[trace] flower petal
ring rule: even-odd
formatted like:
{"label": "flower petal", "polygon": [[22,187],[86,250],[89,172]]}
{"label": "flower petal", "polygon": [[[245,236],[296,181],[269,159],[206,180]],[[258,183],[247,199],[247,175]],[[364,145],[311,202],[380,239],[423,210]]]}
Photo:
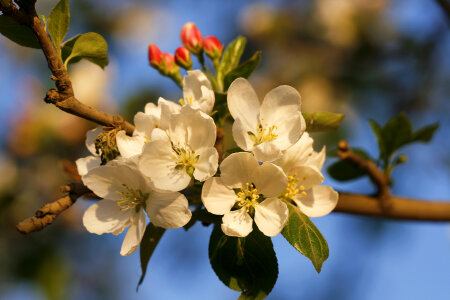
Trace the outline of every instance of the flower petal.
{"label": "flower petal", "polygon": [[267,198],[271,197],[275,197],[279,195],[284,192],[287,186],[288,182],[287,177],[281,168],[269,162],[266,162],[254,169],[252,176],[252,181],[255,185],[258,192],[262,194]]}
{"label": "flower petal", "polygon": [[283,229],[288,219],[288,209],[286,204],[277,198],[270,198],[265,200],[255,207],[255,216],[254,220],[259,230],[267,236],[275,236],[279,234]]}
{"label": "flower petal", "polygon": [[282,156],[282,152],[275,141],[272,141],[268,142],[264,142],[260,144],[253,148],[253,152],[255,156],[258,161],[264,161],[268,162],[273,161],[281,157]]}
{"label": "flower petal", "polygon": [[294,115],[300,112],[301,100],[300,95],[297,90],[290,86],[283,85],[273,89],[267,93],[261,105],[260,118],[262,124],[276,125],[280,124],[283,120],[290,119]]}
{"label": "flower petal", "polygon": [[149,177],[156,188],[161,190],[172,191],[178,191],[187,187],[191,179],[184,169],[176,169],[176,162],[177,158],[172,149],[170,142],[163,140],[157,140],[145,144],[143,150],[141,157],[138,164],[139,168],[143,174]]}
{"label": "flower petal", "polygon": [[131,254],[137,250],[143,237],[145,231],[146,225],[146,216],[142,210],[133,216],[132,222],[128,230],[124,239],[120,253],[121,255],[126,256]]}
{"label": "flower petal", "polygon": [[202,190],[202,201],[205,207],[210,213],[218,215],[223,215],[229,212],[234,205],[236,201],[236,195],[233,189],[229,188],[223,184],[221,177],[214,177],[207,180],[204,184]]}
{"label": "flower petal", "polygon": [[247,236],[253,229],[252,227],[253,221],[249,214],[247,212],[245,207],[241,208],[241,209],[229,212],[222,217],[222,223],[221,227],[223,232],[228,236],[243,237]]}
{"label": "flower petal", "polygon": [[306,191],[307,195],[303,197],[297,195],[294,200],[301,211],[305,214],[310,217],[318,217],[323,216],[328,214],[336,207],[338,200],[338,193],[328,186],[313,186],[311,190]]}
{"label": "flower petal", "polygon": [[93,168],[100,166],[101,162],[101,161],[100,157],[92,155],[86,157],[77,159],[76,162],[75,162],[80,176],[83,176],[88,173],[88,171],[92,169]]}
{"label": "flower petal", "polygon": [[158,106],[160,106],[161,114],[160,112],[160,117],[159,128],[166,130],[169,128],[170,120],[171,116],[176,113],[180,113],[181,106],[178,104],[171,101],[166,100],[160,97],[158,101]]}
{"label": "flower petal", "polygon": [[319,153],[314,151],[313,152],[310,156],[307,161],[307,165],[314,167],[318,170],[321,170],[325,161],[326,157],[326,148],[324,145]]}
{"label": "flower petal", "polygon": [[[198,70],[191,71],[187,71],[188,75],[184,76],[183,81],[183,95],[185,100],[192,100],[194,108],[200,108],[205,114],[210,114],[213,108],[215,99],[211,84],[206,76],[202,71]],[[185,101],[189,103],[191,101]]]}
{"label": "flower petal", "polygon": [[248,133],[248,129],[244,126],[241,120],[242,119],[236,119],[233,124],[232,127],[232,134],[237,146],[244,150],[248,151],[252,150],[254,144],[250,137]]}
{"label": "flower petal", "polygon": [[217,172],[218,164],[218,154],[217,150],[213,147],[206,148],[202,148],[194,153],[199,156],[199,160],[195,165],[195,169],[193,174],[194,178],[202,182],[211,177]]}
{"label": "flower petal", "polygon": [[306,131],[304,132],[298,141],[291,147],[286,150],[281,158],[277,159],[274,163],[280,166],[285,172],[289,172],[290,169],[294,166],[302,165],[306,165],[307,159],[314,153],[313,146],[313,140]]}
{"label": "flower petal", "polygon": [[159,127],[159,117],[154,116],[152,115],[148,115],[141,112],[138,112],[135,116],[134,118],[135,130],[133,134],[134,136],[139,135],[145,137],[150,138],[151,134],[154,129]]}
{"label": "flower petal", "polygon": [[235,153],[230,155],[224,159],[220,166],[222,182],[227,186],[233,188],[240,188],[243,184],[252,182],[252,175],[254,170],[259,166],[258,162],[254,156],[249,153],[243,152]]}
{"label": "flower petal", "polygon": [[150,196],[147,202],[146,210],[152,223],[156,226],[168,229],[177,228],[181,227],[187,224],[191,218],[192,214],[188,207],[188,202],[185,196],[177,192],[173,193],[161,193],[155,192],[150,194]]}
{"label": "flower petal", "polygon": [[118,206],[116,201],[113,201],[106,199],[97,202],[89,207],[85,212],[83,216],[83,224],[87,230],[91,233],[99,234],[100,235],[104,233],[112,233],[117,231],[122,230],[129,225],[130,219],[134,213],[133,210],[125,210],[121,211]]}
{"label": "flower petal", "polygon": [[161,108],[153,103],[154,102],[150,102],[148,103],[147,103],[144,110],[146,115],[155,116],[153,117],[159,118],[161,114]]}
{"label": "flower petal", "polygon": [[126,134],[125,131],[122,130],[118,132],[116,136],[116,140],[117,146],[122,157],[127,158],[133,157],[134,156],[139,155],[142,153],[142,149],[146,141],[146,137],[139,135],[133,136],[131,137]]}
{"label": "flower petal", "polygon": [[288,175],[291,175],[296,174],[299,180],[298,185],[299,189],[302,185],[303,187],[302,191],[303,190],[307,190],[314,186],[319,184],[323,182],[324,178],[321,172],[314,168],[315,167],[305,166],[297,166],[293,168],[288,172]]}
{"label": "flower petal", "polygon": [[253,88],[247,80],[243,78],[238,78],[231,84],[228,90],[227,102],[230,113],[235,120],[240,119],[244,127],[247,131],[256,132],[257,125],[258,121],[258,117],[260,109],[260,104],[256,93]]}
{"label": "flower petal", "polygon": [[99,134],[103,132],[105,132],[101,126],[100,126],[88,131],[87,130],[85,143],[88,150],[94,155],[98,156],[98,154],[96,152],[95,145],[95,141]]}
{"label": "flower petal", "polygon": [[273,142],[283,151],[287,149],[293,145],[299,140],[305,130],[302,126],[302,121],[303,117],[299,111],[298,113],[287,117],[283,120],[278,123],[277,133],[278,135]]}

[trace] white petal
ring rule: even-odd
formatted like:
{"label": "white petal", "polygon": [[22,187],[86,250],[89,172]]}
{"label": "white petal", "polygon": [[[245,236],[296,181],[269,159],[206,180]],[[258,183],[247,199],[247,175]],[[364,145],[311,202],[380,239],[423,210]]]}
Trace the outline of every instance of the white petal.
{"label": "white petal", "polygon": [[328,186],[314,186],[311,190],[306,191],[307,195],[303,197],[299,195],[293,199],[297,205],[303,213],[310,217],[318,217],[323,216],[328,214],[336,207],[338,200],[338,193]]}
{"label": "white petal", "polygon": [[183,81],[183,96],[187,101],[190,97],[195,104],[197,104],[192,107],[199,107],[205,114],[210,114],[213,108],[214,104],[214,93],[211,84],[206,76],[202,71],[198,70],[188,71],[188,75],[184,76]]}
{"label": "white petal", "polygon": [[302,135],[305,129],[302,130],[302,116],[300,112],[297,113],[290,116],[286,116],[286,119],[282,120],[277,123],[278,128],[277,129],[277,133],[278,135],[273,142],[279,147],[282,151],[287,149],[296,143]]}
{"label": "white petal", "polygon": [[80,176],[83,176],[88,173],[88,171],[92,169],[93,168],[100,166],[101,162],[101,161],[100,157],[92,155],[86,157],[77,159],[76,162],[75,162]]}
{"label": "white petal", "polygon": [[124,239],[120,253],[121,255],[126,256],[131,254],[137,250],[139,246],[145,232],[146,224],[146,216],[142,210],[135,214],[134,214],[132,222],[128,230]]}
{"label": "white petal", "polygon": [[160,114],[160,119],[159,128],[166,130],[169,128],[170,120],[173,114],[178,113],[180,112],[181,106],[178,104],[171,101],[166,100],[162,98],[159,98],[158,102],[158,106],[160,106],[161,113]]}
{"label": "white petal", "polygon": [[106,200],[101,200],[90,206],[85,212],[83,216],[83,224],[88,231],[97,234],[110,233],[122,230],[129,225],[130,219],[134,213],[133,210],[125,210],[121,211],[118,206],[116,201],[109,200],[105,199]]}
{"label": "white petal", "polygon": [[207,180],[204,184],[202,190],[202,201],[205,207],[210,213],[218,215],[223,215],[229,212],[234,205],[237,197],[233,189],[229,188],[223,184],[221,177],[214,177]]}
{"label": "white petal", "polygon": [[313,147],[313,140],[306,131],[304,132],[298,141],[292,146],[286,150],[281,158],[273,162],[280,166],[286,173],[294,166],[302,165],[306,165],[307,160],[312,154],[314,152]]}
{"label": "white petal", "polygon": [[283,120],[290,119],[294,115],[300,112],[301,98],[297,90],[292,87],[285,85],[283,85],[273,89],[265,96],[261,106],[260,119],[262,124],[276,125],[280,124]]}
{"label": "white petal", "polygon": [[326,147],[324,146],[319,153],[314,151],[313,152],[309,157],[306,164],[315,168],[318,170],[321,170],[325,161],[326,157]]}
{"label": "white petal", "polygon": [[227,101],[228,106],[230,113],[235,120],[240,119],[243,125],[248,131],[255,132],[257,127],[259,111],[260,111],[260,104],[257,95],[253,88],[247,80],[243,78],[238,78],[231,84],[228,90]]}
{"label": "white petal", "polygon": [[230,155],[224,159],[220,166],[222,182],[229,187],[236,188],[240,188],[243,184],[252,182],[252,175],[254,170],[259,166],[258,162],[254,156],[249,153],[243,152],[235,153]]}
{"label": "white petal", "polygon": [[218,154],[217,150],[213,147],[203,148],[194,153],[199,156],[199,160],[195,165],[195,169],[193,174],[194,178],[202,182],[211,177],[214,176],[217,171],[218,165]]}
{"label": "white petal", "polygon": [[310,189],[310,188],[323,182],[324,178],[321,172],[314,168],[309,166],[296,166],[289,171],[288,175],[291,175],[296,174],[299,180],[298,185],[298,187],[303,186],[305,190]]}
{"label": "white petal", "polygon": [[103,127],[99,126],[94,129],[90,130],[86,133],[86,138],[85,143],[88,150],[94,155],[98,156],[98,154],[96,152],[95,145],[95,141],[99,134],[103,132],[106,132],[101,128]]}
{"label": "white petal", "polygon": [[254,220],[259,230],[267,236],[275,236],[279,234],[283,229],[288,219],[288,209],[286,204],[277,198],[270,198],[265,200],[255,207],[255,216]]}
{"label": "white petal", "polygon": [[152,115],[148,115],[141,112],[138,112],[135,116],[134,118],[135,130],[133,134],[134,136],[139,135],[145,137],[149,139],[151,135],[153,130],[159,126],[159,116],[158,118]]}
{"label": "white petal", "polygon": [[116,140],[117,146],[122,157],[127,158],[133,157],[134,156],[139,155],[142,153],[142,149],[146,141],[147,141],[145,137],[143,136],[138,135],[130,137],[131,136],[126,135],[125,131],[122,130],[118,132],[116,136]]}
{"label": "white petal", "polygon": [[162,140],[168,143],[170,143],[170,141],[166,131],[158,128],[154,129],[150,138],[151,141]]}
{"label": "white petal", "polygon": [[253,148],[253,142],[250,138],[248,129],[243,125],[241,120],[240,119],[236,119],[233,124],[232,127],[232,134],[237,146],[244,150],[249,151]]}
{"label": "white petal", "polygon": [[232,211],[224,215],[222,219],[222,223],[221,227],[223,232],[228,236],[243,237],[247,236],[253,229],[252,227],[253,221],[249,214],[246,211],[246,206],[238,210]]}
{"label": "white petal", "polygon": [[159,118],[161,114],[161,108],[153,103],[154,102],[150,102],[148,103],[147,103],[144,110],[146,115],[155,116],[153,117]]}
{"label": "white petal", "polygon": [[255,156],[258,161],[264,161],[268,162],[273,161],[281,157],[282,156],[282,152],[280,148],[278,146],[275,141],[272,141],[268,142],[264,142],[260,144],[253,148],[253,152]]}
{"label": "white petal", "polygon": [[146,210],[152,223],[156,226],[168,229],[177,228],[184,226],[188,223],[192,215],[191,211],[188,208],[188,202],[185,196],[177,192],[175,193],[161,193],[153,192],[147,201]]}
{"label": "white petal", "polygon": [[123,196],[118,192],[128,192],[127,187],[136,190],[140,190],[144,192],[147,192],[149,188],[148,183],[139,171],[139,170],[133,167],[134,163],[127,164],[125,160],[122,162],[118,161],[104,166],[100,166],[90,170],[86,175],[82,177],[83,183],[97,195],[102,198],[109,199],[118,200]]}
{"label": "white petal", "polygon": [[287,177],[281,168],[269,162],[265,162],[257,167],[252,174],[252,181],[255,185],[259,193],[263,194],[266,198],[279,196],[286,189],[288,182]]}
{"label": "white petal", "polygon": [[173,151],[170,142],[162,140],[157,140],[145,144],[141,157],[138,164],[139,168],[143,174],[149,177],[157,189],[172,191],[178,191],[187,187],[191,179],[184,169],[176,170],[176,163],[177,157]]}

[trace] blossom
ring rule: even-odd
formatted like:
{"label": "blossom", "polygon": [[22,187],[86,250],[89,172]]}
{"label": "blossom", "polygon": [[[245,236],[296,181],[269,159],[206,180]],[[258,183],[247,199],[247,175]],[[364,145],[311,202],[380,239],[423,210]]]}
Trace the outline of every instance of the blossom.
{"label": "blossom", "polygon": [[260,231],[268,236],[274,236],[280,233],[288,220],[288,209],[286,204],[277,197],[287,188],[287,178],[281,168],[269,162],[259,163],[255,157],[249,153],[240,152],[229,155],[220,165],[221,176],[208,179],[204,184],[202,191],[202,200],[205,207],[211,214],[223,215],[221,228],[226,235],[242,237],[247,236],[252,230],[253,218]]}
{"label": "blossom", "polygon": [[188,207],[188,202],[184,195],[176,192],[161,193],[153,190],[150,182],[143,176],[131,161],[114,161],[116,163],[94,168],[83,177],[83,183],[97,195],[103,199],[92,205],[85,212],[83,218],[83,224],[89,232],[97,234],[110,233],[117,235],[121,233],[128,227],[129,228],[124,239],[120,253],[122,255],[128,255],[136,251],[142,239],[147,224],[144,209],[154,225],[168,229],[182,227],[191,219],[191,213]]}
{"label": "blossom", "polygon": [[155,129],[152,133],[152,141],[144,145],[142,154],[139,161],[139,167],[140,171],[151,179],[156,188],[164,190],[174,191],[178,191],[187,187],[191,181],[192,177],[200,181],[204,181],[215,174],[218,164],[218,154],[214,146],[216,138],[216,128],[213,119],[204,113],[189,106],[185,106],[181,108],[180,113],[173,114],[170,119],[168,130]]}
{"label": "blossom", "polygon": [[322,182],[324,178],[320,171],[325,161],[325,147],[319,152],[313,151],[313,140],[306,131],[295,145],[285,151],[283,157],[273,162],[284,170],[288,177],[288,185],[285,191],[280,195],[280,199],[287,201],[294,201],[297,206],[303,213],[310,217],[318,217],[323,216],[331,212],[336,206],[338,199],[338,193],[328,186],[318,185]]}
{"label": "blossom", "polygon": [[223,45],[222,44],[218,38],[214,36],[209,36],[204,38],[203,43],[205,53],[211,58],[213,59],[217,59],[221,57],[223,49]]}
{"label": "blossom", "polygon": [[151,43],[150,43],[148,47],[148,59],[150,63],[151,66],[159,70],[161,69],[162,57],[162,53],[158,47],[155,44]]}
{"label": "blossom", "polygon": [[232,129],[233,136],[236,143],[240,148],[246,151],[251,151],[259,161],[272,161],[280,157],[286,149],[293,145],[300,137],[305,130],[306,126],[300,111],[301,102],[301,98],[298,92],[293,88],[289,86],[283,85],[271,90],[264,98],[261,105],[254,90],[247,80],[243,78],[238,78],[231,85],[228,91],[227,103],[230,113],[235,120]]}
{"label": "blossom", "polygon": [[174,55],[176,64],[186,69],[191,69],[192,65],[192,62],[191,55],[188,49],[182,46],[177,48]]}
{"label": "blossom", "polygon": [[195,54],[199,54],[201,52],[202,48],[202,35],[198,28],[197,27],[194,22],[187,22],[182,28],[180,32],[180,37],[182,42],[186,47],[188,49]]}
{"label": "blossom", "polygon": [[76,165],[80,176],[83,176],[88,173],[88,171],[95,167],[100,166],[101,162],[100,155],[96,151],[95,145],[95,141],[97,137],[100,133],[104,132],[101,126],[96,128],[88,131],[86,137],[85,144],[91,155],[76,160]]}
{"label": "blossom", "polygon": [[200,110],[207,114],[211,114],[214,104],[215,100],[215,96],[210,82],[206,76],[202,71],[198,70],[194,70],[192,71],[188,71],[186,76],[183,77],[183,98],[179,103],[183,105],[188,105]]}

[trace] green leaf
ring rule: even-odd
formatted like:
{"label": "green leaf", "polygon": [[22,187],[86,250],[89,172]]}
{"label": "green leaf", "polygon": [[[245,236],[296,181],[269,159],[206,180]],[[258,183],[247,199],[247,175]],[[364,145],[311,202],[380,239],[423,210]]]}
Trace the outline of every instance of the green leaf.
{"label": "green leaf", "polygon": [[306,112],[301,112],[304,118],[306,123],[306,130],[309,132],[316,132],[321,131],[334,130],[338,128],[344,116],[343,114],[332,113],[328,112],[312,112],[314,113]]}
{"label": "green leaf", "polygon": [[405,113],[402,112],[387,122],[384,126],[381,132],[385,149],[385,155],[384,159],[388,158],[397,150],[411,141],[412,131],[412,126],[410,121],[407,117]]}
{"label": "green leaf", "polygon": [[60,0],[52,10],[50,13],[48,20],[48,29],[49,33],[58,52],[60,51],[61,44],[63,41],[67,33],[69,28],[70,18],[70,14],[68,0]]}
{"label": "green leaf", "polygon": [[[330,176],[335,179],[339,181],[347,181],[356,179],[368,174],[360,168],[349,162],[344,160],[340,160],[330,165],[327,170]],[[356,148],[351,149],[365,159],[369,159],[368,155],[363,149]]]}
{"label": "green leaf", "polygon": [[211,235],[209,246],[209,256],[212,267],[216,274],[223,283],[234,290],[243,292],[239,299],[262,299],[268,295],[271,291],[276,282],[278,274],[278,265],[275,253],[271,239],[263,234],[254,226],[253,230],[247,237],[241,238],[228,236],[223,233],[220,225],[216,225]]}
{"label": "green leaf", "polygon": [[247,78],[250,76],[259,64],[261,60],[261,51],[257,51],[252,57],[235,68],[226,74],[225,78],[224,79],[224,90],[226,91],[234,80],[240,77]]}
{"label": "green leaf", "polygon": [[289,243],[302,254],[311,260],[317,272],[320,273],[322,265],[329,255],[329,250],[328,245],[325,239],[312,221],[295,206],[289,203],[288,205],[289,213],[289,218],[287,223],[282,232],[282,234]]}
{"label": "green leaf", "polygon": [[36,37],[30,28],[17,22],[11,18],[4,15],[0,15],[0,33],[9,39],[18,44],[25,47],[40,49],[41,48]]}
{"label": "green leaf", "polygon": [[140,245],[140,257],[142,273],[136,289],[141,285],[145,277],[147,269],[147,266],[152,255],[155,249],[163,235],[165,231],[165,229],[155,226],[151,223],[149,223],[146,228],[145,232]]}
{"label": "green leaf", "polygon": [[370,123],[371,128],[375,135],[377,139],[379,149],[380,157],[385,157],[385,155],[386,151],[382,134],[382,130],[380,125],[374,120],[369,120],[369,125]]}
{"label": "green leaf", "polygon": [[237,67],[246,45],[246,38],[242,37],[243,36],[239,36],[229,44],[226,49],[220,62],[219,67],[217,71],[217,80],[220,86],[223,84],[224,77],[232,70]]}
{"label": "green leaf", "polygon": [[439,123],[433,123],[435,124],[428,125],[421,128],[412,134],[411,141],[412,142],[429,142],[432,138],[435,132],[439,127]]}
{"label": "green leaf", "polygon": [[66,67],[69,62],[74,63],[78,62],[82,59],[85,59],[99,66],[103,69],[108,63],[108,58],[107,51],[108,47],[106,42],[104,38],[100,35],[96,33],[90,32],[89,33],[81,34],[74,37],[70,39],[63,44],[62,53],[62,57]]}

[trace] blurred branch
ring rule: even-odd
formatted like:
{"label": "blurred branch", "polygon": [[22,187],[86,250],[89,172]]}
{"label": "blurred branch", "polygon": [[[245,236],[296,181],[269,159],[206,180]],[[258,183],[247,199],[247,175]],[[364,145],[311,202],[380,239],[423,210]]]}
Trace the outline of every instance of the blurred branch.
{"label": "blurred branch", "polygon": [[6,15],[11,17],[15,20],[31,28],[37,38],[43,52],[46,58],[49,68],[53,75],[51,77],[55,82],[57,89],[52,89],[48,91],[45,98],[45,102],[53,104],[60,109],[66,112],[96,123],[105,126],[110,126],[118,128],[123,128],[130,136],[134,130],[134,126],[126,121],[121,115],[111,115],[86,105],[75,98],[72,84],[67,71],[62,61],[49,36],[43,26],[36,13],[34,5],[34,1],[23,1],[15,1],[19,4],[19,9],[13,5],[7,8],[4,4],[0,5],[0,11]]}
{"label": "blurred branch", "polygon": [[439,5],[446,15],[448,23],[450,24],[450,2],[449,2],[446,0],[436,0],[437,4]]}
{"label": "blurred branch", "polygon": [[351,150],[346,140],[341,140],[338,144],[338,150],[337,155],[341,160],[345,160],[351,163],[360,168],[366,172],[373,183],[377,186],[379,203],[381,205],[381,209],[386,211],[391,209],[392,203],[390,195],[389,184],[389,178],[380,170],[378,168],[372,160],[363,158],[355,152]]}

